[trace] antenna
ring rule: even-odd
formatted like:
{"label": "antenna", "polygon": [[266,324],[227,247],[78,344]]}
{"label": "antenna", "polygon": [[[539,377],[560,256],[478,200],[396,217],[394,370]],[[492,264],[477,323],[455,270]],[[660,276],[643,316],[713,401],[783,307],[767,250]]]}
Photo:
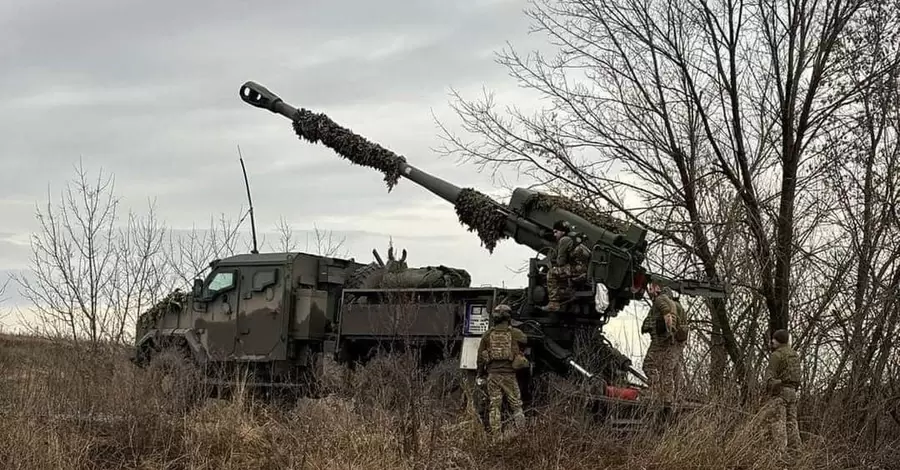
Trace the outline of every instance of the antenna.
{"label": "antenna", "polygon": [[257,238],[256,233],[255,220],[253,207],[249,184],[246,170],[241,151],[239,144],[237,147],[245,184],[249,206],[249,213],[250,217],[253,247],[250,254],[258,254]]}

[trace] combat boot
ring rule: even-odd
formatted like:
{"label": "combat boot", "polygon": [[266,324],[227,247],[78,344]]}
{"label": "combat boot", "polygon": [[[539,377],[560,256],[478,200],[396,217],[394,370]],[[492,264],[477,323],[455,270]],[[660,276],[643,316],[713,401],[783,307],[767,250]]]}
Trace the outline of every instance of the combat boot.
{"label": "combat boot", "polygon": [[522,428],[525,424],[525,417],[523,412],[521,411],[517,411],[513,416],[513,421],[515,428]]}

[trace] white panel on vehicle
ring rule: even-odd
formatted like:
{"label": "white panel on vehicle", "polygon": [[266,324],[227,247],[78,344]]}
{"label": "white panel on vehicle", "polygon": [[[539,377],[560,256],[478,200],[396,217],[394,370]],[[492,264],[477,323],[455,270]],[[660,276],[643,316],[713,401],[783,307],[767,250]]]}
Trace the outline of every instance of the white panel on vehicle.
{"label": "white panel on vehicle", "polygon": [[597,284],[595,296],[595,307],[597,312],[603,313],[609,305],[608,290],[605,285],[601,284]]}
{"label": "white panel on vehicle", "polygon": [[489,321],[490,319],[486,305],[469,305],[468,322],[466,332],[467,334],[478,335],[482,335],[486,332],[490,325]]}
{"label": "white panel on vehicle", "polygon": [[459,369],[475,370],[477,367],[477,353],[481,337],[464,337],[461,350]]}

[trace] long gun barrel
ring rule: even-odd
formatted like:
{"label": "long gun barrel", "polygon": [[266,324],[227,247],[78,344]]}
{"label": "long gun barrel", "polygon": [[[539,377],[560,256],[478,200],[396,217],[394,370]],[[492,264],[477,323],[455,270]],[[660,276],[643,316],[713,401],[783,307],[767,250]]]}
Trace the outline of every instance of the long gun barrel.
{"label": "long gun barrel", "polygon": [[477,232],[489,251],[493,251],[497,241],[503,238],[511,238],[538,251],[555,246],[548,236],[548,229],[498,203],[489,197],[473,189],[460,187],[420,170],[407,162],[405,158],[340,126],[324,115],[293,107],[262,85],[249,81],[240,88],[240,96],[246,103],[281,115],[293,121],[294,130],[301,138],[313,142],[321,142],[355,164],[366,166],[383,171],[390,191],[401,175],[454,205],[461,221]]}
{"label": "long gun barrel", "polygon": [[311,141],[320,140],[343,156],[349,151],[370,153],[370,161],[382,160],[382,165],[368,164],[388,173],[396,171],[397,175],[387,175],[394,181],[388,181],[391,188],[396,184],[396,176],[401,175],[422,186],[448,202],[455,204],[463,190],[457,186],[422,171],[406,163],[406,159],[339,126],[323,115],[315,115],[308,110],[296,108],[286,103],[279,97],[261,85],[250,81],[241,86],[241,98],[247,103],[286,117],[296,123],[309,122],[319,124],[318,129],[302,129],[301,137]]}
{"label": "long gun barrel", "polygon": [[[552,235],[553,224],[558,220],[564,220],[583,236],[585,243],[593,250],[590,268],[591,278],[607,287],[611,299],[617,299],[612,309],[618,311],[632,298],[639,298],[651,276],[641,267],[645,256],[647,230],[637,225],[621,222],[562,196],[553,196],[523,188],[515,189],[508,205],[503,205],[473,188],[461,188],[410,165],[405,158],[337,124],[325,115],[292,106],[258,83],[248,81],[240,89],[241,99],[248,104],[283,116],[292,121],[294,131],[301,139],[314,143],[320,142],[354,164],[369,167],[384,172],[389,191],[395,186],[401,176],[419,185],[454,205],[460,221],[471,231],[475,231],[488,251],[492,252],[499,240],[509,238],[538,252],[555,248],[556,242]],[[707,290],[715,296],[720,293]]]}

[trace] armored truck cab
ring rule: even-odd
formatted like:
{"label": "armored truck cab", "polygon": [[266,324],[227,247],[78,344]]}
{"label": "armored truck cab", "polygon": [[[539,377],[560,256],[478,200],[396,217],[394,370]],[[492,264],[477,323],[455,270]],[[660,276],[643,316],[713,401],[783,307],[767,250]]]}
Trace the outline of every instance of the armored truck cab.
{"label": "armored truck cab", "polygon": [[174,347],[193,359],[199,366],[221,366],[238,363],[264,364],[269,371],[268,375],[282,375],[308,363],[321,350],[337,315],[342,288],[346,283],[361,282],[354,275],[366,270],[367,266],[354,261],[300,253],[264,253],[237,255],[212,262],[206,279],[195,279],[191,294],[176,292],[141,316],[137,326],[135,360],[140,364],[149,361],[155,352]]}
{"label": "armored truck cab", "polygon": [[[380,350],[413,347],[420,351],[424,362],[435,362],[451,355],[465,360],[465,368],[474,368],[473,342],[465,337],[479,337],[486,328],[489,312],[497,302],[513,296],[521,298],[521,290],[468,287],[470,277],[466,271],[443,266],[408,269],[404,257],[397,261],[390,250],[388,263],[371,263],[366,265],[350,260],[300,253],[241,254],[212,262],[206,279],[196,279],[191,294],[177,291],[140,316],[137,327],[134,361],[143,366],[165,351],[175,351],[205,372],[207,381],[231,382],[237,369],[253,373],[250,385],[302,385],[310,380],[322,353],[332,353],[339,363],[365,362]],[[397,285],[397,278],[413,285],[445,285],[441,287],[374,288],[374,285]],[[462,357],[464,342],[469,353]]]}

